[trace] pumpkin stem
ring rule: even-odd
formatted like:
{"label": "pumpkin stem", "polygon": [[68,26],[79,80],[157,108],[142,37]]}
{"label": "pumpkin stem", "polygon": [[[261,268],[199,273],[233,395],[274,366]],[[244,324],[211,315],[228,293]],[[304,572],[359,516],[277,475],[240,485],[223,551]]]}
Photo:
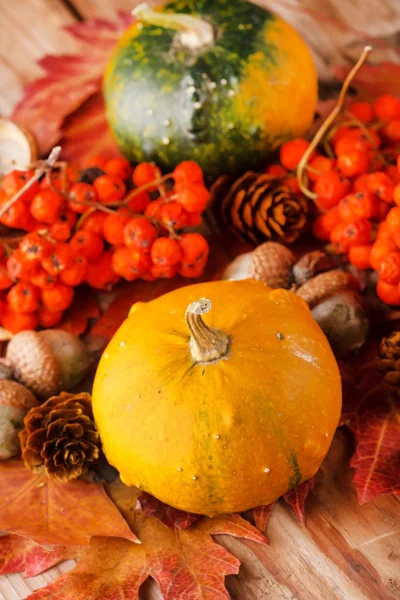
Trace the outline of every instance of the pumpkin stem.
{"label": "pumpkin stem", "polygon": [[204,364],[216,361],[224,357],[228,354],[230,346],[230,337],[225,333],[217,329],[208,327],[203,320],[201,315],[208,313],[211,309],[212,304],[210,299],[202,298],[200,300],[190,304],[187,308],[185,315],[186,323],[191,333],[190,342],[190,348],[192,356],[196,363]]}
{"label": "pumpkin stem", "polygon": [[146,3],[142,3],[132,10],[132,14],[140,20],[146,23],[175,30],[180,32],[180,40],[183,45],[195,50],[208,46],[212,46],[214,42],[214,33],[211,24],[201,18],[190,15],[179,13],[158,12],[150,8]]}

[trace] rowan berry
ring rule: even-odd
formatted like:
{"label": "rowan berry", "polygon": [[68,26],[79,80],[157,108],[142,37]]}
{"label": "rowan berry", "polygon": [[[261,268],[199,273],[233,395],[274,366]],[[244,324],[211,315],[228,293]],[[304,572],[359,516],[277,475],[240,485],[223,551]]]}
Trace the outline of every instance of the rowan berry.
{"label": "rowan berry", "polygon": [[150,202],[144,211],[144,216],[150,218],[150,219],[154,219],[159,221],[161,218],[161,210],[165,203],[165,201],[163,197],[162,197],[158,199]]}
{"label": "rowan berry", "polygon": [[13,285],[14,281],[9,274],[7,270],[7,268],[5,262],[1,262],[0,265],[0,290],[5,290],[9,288]]}
{"label": "rowan berry", "polygon": [[372,226],[370,222],[365,219],[360,219],[349,223],[340,223],[333,229],[330,235],[330,240],[336,247],[339,252],[346,253],[352,245],[364,245],[371,241]]}
{"label": "rowan berry", "polygon": [[200,212],[193,212],[191,213],[187,213],[186,218],[186,226],[189,227],[195,227],[201,224],[202,222],[202,213]]}
{"label": "rowan berry", "polygon": [[379,222],[385,219],[390,209],[391,205],[388,203],[380,199],[379,204],[378,212],[375,219]]}
{"label": "rowan berry", "polygon": [[14,312],[27,313],[35,312],[37,310],[39,303],[39,295],[38,290],[35,286],[28,282],[20,282],[11,287],[7,295],[7,302],[8,304]]}
{"label": "rowan berry", "polygon": [[343,138],[347,136],[353,131],[353,128],[346,126],[339,126],[334,132],[331,138],[331,143],[332,143],[334,147],[338,141]]}
{"label": "rowan berry", "polygon": [[102,238],[98,235],[90,231],[80,230],[74,234],[69,243],[72,250],[78,255],[84,256],[90,263],[98,260],[102,253],[104,248],[104,244]]}
{"label": "rowan berry", "polygon": [[51,251],[42,259],[41,264],[44,270],[48,272],[51,275],[58,275],[73,264],[75,256],[72,247],[66,243],[58,243],[53,246]]}
{"label": "rowan berry", "polygon": [[400,283],[400,252],[388,252],[382,259],[380,263],[379,272],[379,279],[387,283],[394,285]]}
{"label": "rowan berry", "polygon": [[54,245],[46,239],[46,237],[37,232],[34,232],[24,236],[20,242],[18,247],[21,252],[27,260],[39,262],[41,260],[50,253]]}
{"label": "rowan berry", "polygon": [[56,222],[59,218],[64,208],[65,203],[63,197],[58,193],[50,189],[43,189],[34,198],[30,206],[31,214],[37,221],[49,224]]}
{"label": "rowan berry", "polygon": [[145,273],[140,276],[140,279],[147,282],[154,282],[156,279],[156,277],[152,275],[151,270]]}
{"label": "rowan berry", "polygon": [[[77,221],[78,215],[68,207],[66,207],[66,208],[63,212],[60,217],[59,222],[67,224],[71,230],[75,227]],[[57,220],[56,223],[58,222]]]}
{"label": "rowan berry", "polygon": [[154,279],[170,279],[174,277],[178,273],[179,269],[179,262],[173,265],[153,264],[150,271],[151,275]]}
{"label": "rowan berry", "polygon": [[105,162],[103,169],[106,174],[110,175],[115,176],[123,180],[127,180],[130,177],[132,170],[130,163],[128,160],[121,156],[116,158],[111,159]]}
{"label": "rowan berry", "polygon": [[183,253],[177,241],[173,239],[165,237],[160,237],[154,241],[151,250],[151,259],[154,264],[163,265],[174,265],[180,262],[182,258]]}
{"label": "rowan berry", "polygon": [[301,193],[301,189],[298,182],[297,176],[292,176],[282,180],[282,185],[286,186],[293,194],[299,194]]}
{"label": "rowan berry", "polygon": [[[10,199],[23,188],[28,181],[34,176],[35,172],[32,170],[20,170],[16,169],[3,176],[1,182],[1,186],[7,197]],[[40,189],[39,181],[35,181],[30,186],[19,198],[22,202],[30,202]]]}
{"label": "rowan berry", "polygon": [[149,194],[145,191],[138,192],[135,188],[131,193],[126,196],[125,201],[127,202],[127,206],[135,213],[143,213],[149,204],[150,200]]}
{"label": "rowan berry", "polygon": [[58,324],[59,324],[62,319],[64,312],[62,311],[53,311],[43,306],[43,307],[39,308],[38,317],[39,325],[45,328],[49,328],[53,327]]}
{"label": "rowan berry", "polygon": [[376,232],[376,237],[377,241],[379,239],[384,241],[393,239],[392,238],[392,234],[390,230],[387,223],[385,219],[378,224],[378,226]]}
{"label": "rowan berry", "polygon": [[357,268],[361,270],[365,270],[371,267],[370,261],[372,246],[372,244],[368,244],[364,245],[351,246],[349,250],[348,257],[351,264]]}
{"label": "rowan berry", "polygon": [[335,206],[350,190],[351,185],[349,180],[335,171],[329,171],[327,172],[323,172],[318,178],[315,184],[315,191],[317,195],[317,201],[318,205],[326,209],[329,209]]}
{"label": "rowan berry", "polygon": [[353,151],[341,154],[338,156],[337,163],[338,170],[346,177],[354,177],[362,174],[367,172],[369,167],[369,157],[367,151],[354,150]]}
{"label": "rowan berry", "polygon": [[51,225],[49,232],[52,239],[56,241],[62,242],[66,242],[71,236],[71,230],[68,224],[64,222],[59,221]]}
{"label": "rowan berry", "polygon": [[400,305],[400,290],[398,285],[389,284],[380,279],[379,278],[376,289],[376,292],[379,298],[385,303],[389,305],[396,306]]}
{"label": "rowan berry", "polygon": [[87,183],[81,182],[76,182],[72,187],[69,193],[69,199],[68,203],[69,207],[73,212],[81,214],[85,213],[89,209],[90,205],[98,201],[98,197],[96,191],[93,186]]}
{"label": "rowan berry", "polygon": [[178,271],[181,276],[187,278],[196,278],[200,277],[203,273],[207,260],[203,259],[194,265],[190,265],[182,263]]}
{"label": "rowan berry", "polygon": [[318,179],[319,175],[324,172],[333,171],[335,167],[336,163],[335,159],[326,157],[321,155],[317,155],[308,163],[307,174],[310,181],[314,182]]}
{"label": "rowan berry", "polygon": [[185,210],[181,204],[177,202],[172,201],[165,204],[161,209],[160,216],[161,214],[161,223],[166,227],[172,228],[176,230],[182,229],[186,225],[187,221],[187,214]]}
{"label": "rowan berry", "polygon": [[96,289],[110,290],[114,284],[118,283],[120,278],[118,274],[115,273],[112,267],[112,251],[104,251],[97,261],[88,264],[88,270],[86,276],[86,282],[92,287]]}
{"label": "rowan berry", "polygon": [[116,246],[121,246],[124,242],[124,229],[131,219],[130,213],[127,209],[122,207],[113,214],[106,215],[103,226],[103,235],[106,241],[110,244]]}
{"label": "rowan berry", "polygon": [[83,217],[83,221],[79,229],[86,231],[90,231],[100,236],[100,238],[103,234],[104,223],[109,214],[101,210],[96,210],[87,216]]}
{"label": "rowan berry", "polygon": [[88,262],[85,256],[74,256],[74,262],[60,273],[60,278],[61,282],[67,285],[74,287],[81,284],[85,280],[87,272],[88,266]]}
{"label": "rowan berry", "polygon": [[368,174],[364,173],[352,181],[352,190],[354,193],[361,192],[368,192],[367,182],[368,178]]}
{"label": "rowan berry", "polygon": [[393,119],[400,118],[400,100],[391,94],[384,94],[377,98],[373,104],[373,109],[375,114],[377,118],[384,122],[389,121]]}
{"label": "rowan berry", "polygon": [[38,322],[38,316],[37,312],[27,313],[22,313],[13,311],[10,306],[9,308],[7,305],[2,316],[2,323],[3,327],[9,331],[14,334],[18,333],[24,330],[33,330],[37,328]]}
{"label": "rowan berry", "polygon": [[138,278],[145,273],[151,268],[151,261],[149,255],[133,248],[121,247],[114,252],[112,259],[112,266],[114,271],[128,281],[132,281]]}
{"label": "rowan berry", "polygon": [[22,250],[17,249],[6,261],[6,267],[8,272],[12,278],[19,279],[26,281],[29,281],[38,268],[36,262],[34,261],[27,260],[25,256],[21,251]]}
{"label": "rowan berry", "polygon": [[364,151],[375,150],[380,147],[381,142],[380,138],[374,129],[370,128],[366,130],[366,132],[358,128],[355,128],[342,137],[335,143],[334,148],[335,154],[338,156],[357,150]]}
{"label": "rowan berry", "polygon": [[387,214],[386,221],[388,228],[388,230],[392,233],[394,233],[400,231],[400,207],[395,207],[390,209],[389,213]]}
{"label": "rowan berry", "polygon": [[174,169],[173,173],[173,177],[176,183],[180,183],[184,185],[191,184],[198,184],[203,183],[203,172],[201,167],[196,162],[192,161],[183,161]]}
{"label": "rowan berry", "polygon": [[385,172],[377,171],[368,175],[367,184],[368,190],[373,193],[374,193],[382,200],[389,203],[392,203],[393,197],[394,184],[389,176]]}
{"label": "rowan berry", "polygon": [[48,289],[52,287],[57,283],[58,279],[57,275],[52,275],[50,274],[42,268],[38,268],[36,272],[31,276],[30,280],[36,287],[44,289]]}
{"label": "rowan berry", "polygon": [[338,203],[339,215],[342,221],[351,221],[362,218],[369,219],[373,219],[378,215],[380,202],[376,196],[369,192],[358,192],[356,193],[347,195]]}
{"label": "rowan berry", "polygon": [[280,178],[284,177],[288,175],[288,171],[282,167],[283,166],[277,164],[273,164],[273,165],[268,166],[266,170],[266,174],[269,174],[274,176],[275,177]]}
{"label": "rowan berry", "polygon": [[[153,163],[143,162],[136,166],[133,172],[132,178],[133,182],[137,188],[147,185],[161,178],[161,172],[159,168]],[[157,189],[157,185],[148,187],[148,191],[154,191]]]}
{"label": "rowan berry", "polygon": [[154,226],[146,217],[135,217],[128,222],[124,229],[124,241],[127,246],[133,246],[145,252],[150,252],[151,246],[157,236],[157,232]]}
{"label": "rowan berry", "polygon": [[393,241],[389,242],[381,240],[377,240],[373,245],[371,250],[370,261],[371,266],[375,271],[379,271],[381,262],[384,256],[385,256],[390,252],[396,250],[396,246]]}
{"label": "rowan berry", "polygon": [[400,154],[399,154],[396,161],[397,168],[400,174]]}
{"label": "rowan berry", "polygon": [[178,242],[182,253],[182,263],[188,266],[193,266],[202,261],[207,259],[209,252],[209,246],[207,241],[200,233],[184,233],[180,238]]}
{"label": "rowan berry", "polygon": [[383,131],[387,138],[388,138],[392,141],[396,142],[400,141],[400,118],[399,118],[392,120],[387,123],[384,128]]}
{"label": "rowan berry", "polygon": [[84,165],[85,169],[96,167],[103,170],[107,161],[106,160],[103,156],[99,155],[94,155],[89,157],[85,160],[85,161]]}
{"label": "rowan berry", "polygon": [[209,201],[210,197],[210,193],[207,189],[203,184],[188,184],[181,190],[177,194],[177,200],[184,208],[188,212],[199,212],[203,211],[206,207]]}
{"label": "rowan berry", "polygon": [[368,123],[374,119],[374,113],[372,105],[368,102],[358,101],[360,102],[355,102],[348,108],[348,112],[355,117],[360,121],[364,123]]}
{"label": "rowan berry", "polygon": [[396,166],[394,165],[389,165],[385,170],[385,172],[390,178],[393,184],[396,185],[400,182],[400,173]]}
{"label": "rowan berry", "polygon": [[283,166],[284,167],[289,170],[293,170],[296,169],[305,152],[310,147],[310,142],[302,138],[298,138],[289,141],[283,144],[280,149],[280,161]]}
{"label": "rowan berry", "polygon": [[[0,218],[0,222],[7,227],[28,230],[30,230],[33,223],[33,220],[30,211],[30,207],[26,202],[25,204],[22,200],[18,200],[12,204],[12,205]],[[1,203],[1,208],[6,204],[7,200]]]}
{"label": "rowan berry", "polygon": [[100,202],[106,205],[111,205],[117,203],[122,200],[126,191],[126,187],[122,179],[118,177],[109,175],[103,175],[94,180],[93,186]]}
{"label": "rowan berry", "polygon": [[41,299],[44,306],[50,310],[58,311],[62,311],[67,309],[71,304],[73,300],[74,294],[74,289],[70,286],[63,283],[56,283],[53,287],[49,288],[45,288],[41,290]]}

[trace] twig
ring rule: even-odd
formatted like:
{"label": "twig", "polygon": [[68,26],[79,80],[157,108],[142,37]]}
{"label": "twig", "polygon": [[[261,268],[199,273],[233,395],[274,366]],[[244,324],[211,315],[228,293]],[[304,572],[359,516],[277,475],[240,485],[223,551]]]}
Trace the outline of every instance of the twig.
{"label": "twig", "polygon": [[330,114],[316,133],[308,148],[301,159],[297,168],[297,177],[300,188],[304,195],[313,200],[317,199],[317,194],[313,192],[305,185],[303,177],[305,169],[312,154],[315,149],[322,140],[330,127],[340,113],[342,109],[349,86],[354,77],[372,50],[372,46],[365,46],[361,56],[350,72],[347,76],[344,82],[336,105]]}

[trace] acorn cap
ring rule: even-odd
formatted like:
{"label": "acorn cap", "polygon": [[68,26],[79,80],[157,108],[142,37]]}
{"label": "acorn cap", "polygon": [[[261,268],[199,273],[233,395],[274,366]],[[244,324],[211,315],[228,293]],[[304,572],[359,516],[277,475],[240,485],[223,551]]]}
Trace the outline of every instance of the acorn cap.
{"label": "acorn cap", "polygon": [[23,385],[14,381],[8,380],[0,380],[0,406],[2,405],[13,406],[26,412],[28,412],[32,407],[40,405],[31,391]]}
{"label": "acorn cap", "polygon": [[24,386],[14,381],[6,380],[0,380],[0,460],[6,460],[15,456],[20,452],[20,445],[18,437],[18,432],[23,429],[24,425],[23,420],[30,409],[39,405],[33,394]]}
{"label": "acorn cap", "polygon": [[23,127],[8,119],[4,118],[0,118],[0,174],[6,174],[14,168],[20,168],[25,169],[34,161],[38,158],[38,151],[36,142],[32,134]]}
{"label": "acorn cap", "polygon": [[25,385],[36,394],[42,397],[49,397],[58,393],[61,389],[61,374],[59,362],[55,353],[45,340],[40,337],[35,331],[22,331],[14,336],[8,345],[6,356],[11,362],[13,366],[15,379]]}
{"label": "acorn cap", "polygon": [[295,256],[288,248],[277,242],[265,242],[259,246],[253,251],[249,269],[248,277],[259,280],[263,282],[270,287],[276,289],[280,288],[289,289],[293,280],[293,275],[292,268],[295,262]]}
{"label": "acorn cap", "polygon": [[320,274],[309,280],[299,288],[297,289],[295,293],[307,302],[311,308],[315,306],[325,299],[337,293],[342,290],[349,289],[359,291],[359,284],[356,278],[351,274],[339,269],[335,269]]}

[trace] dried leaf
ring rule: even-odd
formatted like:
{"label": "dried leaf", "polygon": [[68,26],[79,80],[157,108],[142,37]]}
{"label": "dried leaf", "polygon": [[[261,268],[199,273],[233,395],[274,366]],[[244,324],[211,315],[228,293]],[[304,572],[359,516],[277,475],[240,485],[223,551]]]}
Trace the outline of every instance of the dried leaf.
{"label": "dried leaf", "polygon": [[358,500],[362,504],[381,494],[391,494],[400,493],[400,391],[384,383],[382,373],[378,372],[376,358],[377,344],[373,339],[350,364],[340,363],[343,383],[343,403],[342,424],[346,424],[355,435],[356,449],[350,463],[355,470],[354,480],[357,490]]}
{"label": "dried leaf", "polygon": [[80,336],[87,330],[90,319],[98,319],[100,316],[100,309],[93,290],[88,287],[78,287],[75,291],[74,299],[72,304],[66,312],[62,321],[58,328],[65,330],[76,336]]}
{"label": "dried leaf", "polygon": [[195,514],[182,511],[169,506],[158,500],[152,496],[144,492],[140,497],[139,501],[143,511],[148,516],[152,516],[158,519],[164,524],[168,526],[173,526],[179,529],[185,529],[189,527],[199,519],[200,515]]}
{"label": "dried leaf", "polygon": [[5,575],[25,571],[24,577],[33,577],[42,573],[48,569],[67,559],[73,558],[77,558],[81,552],[81,548],[77,547],[70,547],[56,546],[51,550],[46,549],[25,537],[14,535],[5,535],[0,537],[0,575]]}
{"label": "dried leaf", "polygon": [[270,503],[272,504],[257,507],[253,509],[253,517],[257,528],[260,532],[265,533],[269,520],[269,519],[276,504],[276,502]]}
{"label": "dried leaf", "polygon": [[30,598],[34,600],[56,599],[61,600],[93,600],[97,599],[112,600],[119,598],[126,600],[138,600],[138,592],[141,584],[150,576],[156,580],[160,587],[162,595],[165,600],[183,599],[188,600],[229,600],[230,596],[224,586],[225,575],[236,574],[239,569],[240,562],[215,542],[210,535],[224,534],[248,538],[259,542],[263,536],[252,526],[238,515],[211,519],[203,518],[189,529],[181,530],[168,527],[156,519],[142,515],[136,519],[136,532],[143,543],[139,546],[123,540],[100,538],[93,538],[90,548],[85,549],[77,567],[43,589],[33,593]]}
{"label": "dried leaf", "polygon": [[110,52],[132,19],[123,13],[117,22],[113,23],[102,20],[93,20],[69,25],[66,29],[70,34],[81,42],[82,49],[79,55],[46,56],[38,62],[46,74],[26,87],[23,97],[14,110],[12,118],[32,131],[38,140],[40,152],[44,155],[62,137],[61,128],[65,118],[74,111],[93,94],[100,90],[104,71]]}
{"label": "dried leaf", "polygon": [[27,469],[19,459],[0,462],[0,529],[28,537],[41,545],[87,545],[93,535],[102,535],[120,537],[133,541],[137,539],[115,506],[105,493],[103,486],[80,479],[67,483],[58,483],[44,475],[37,476]]}
{"label": "dried leaf", "polygon": [[304,523],[305,501],[307,497],[310,490],[313,489],[315,482],[314,477],[303,482],[295,488],[286,493],[283,497],[285,501],[293,510],[295,514],[301,523]]}
{"label": "dried leaf", "polygon": [[[377,65],[363,65],[354,78],[351,85],[356,90],[358,95],[364,99],[373,100],[379,95],[388,93],[400,95],[400,64],[393,62],[387,61]],[[351,69],[351,66],[337,66],[333,68],[335,76],[341,81],[344,81]]]}

